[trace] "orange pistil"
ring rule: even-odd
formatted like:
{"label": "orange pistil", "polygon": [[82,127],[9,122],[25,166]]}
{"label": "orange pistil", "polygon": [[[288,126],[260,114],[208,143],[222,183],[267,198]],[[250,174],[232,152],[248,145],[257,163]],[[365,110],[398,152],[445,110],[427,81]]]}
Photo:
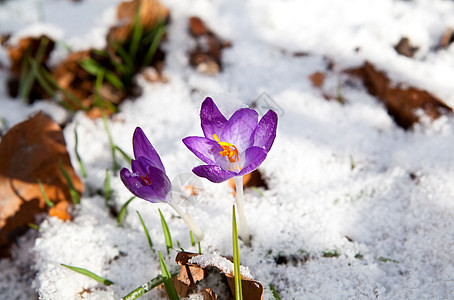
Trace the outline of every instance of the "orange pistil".
{"label": "orange pistil", "polygon": [[146,176],[140,176],[141,180],[147,185],[151,185],[151,180],[149,179],[147,174],[144,175]]}
{"label": "orange pistil", "polygon": [[223,148],[223,151],[219,151],[222,156],[227,156],[229,160],[231,163],[238,162],[239,160],[238,151],[236,147],[232,144],[225,142],[221,142],[217,135],[213,133],[213,137],[216,142]]}

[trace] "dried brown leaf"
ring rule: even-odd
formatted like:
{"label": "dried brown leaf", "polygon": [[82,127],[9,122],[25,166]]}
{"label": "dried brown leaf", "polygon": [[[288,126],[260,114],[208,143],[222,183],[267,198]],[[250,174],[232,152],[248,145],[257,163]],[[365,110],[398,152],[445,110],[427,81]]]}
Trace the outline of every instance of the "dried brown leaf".
{"label": "dried brown leaf", "polygon": [[389,113],[398,125],[405,129],[411,128],[413,124],[419,121],[419,117],[416,112],[419,108],[432,119],[436,119],[445,114],[451,114],[453,110],[441,100],[426,91],[413,87],[404,87],[400,85],[395,86],[387,77],[384,73],[377,70],[376,67],[367,61],[362,67],[354,69],[347,70],[347,73],[358,77],[362,79],[369,93],[375,96],[385,104]]}
{"label": "dried brown leaf", "polygon": [[62,202],[70,203],[72,202],[67,182],[59,167],[59,159],[67,171],[77,191],[81,193],[84,186],[72,168],[61,127],[42,113],[38,113],[33,117],[11,128],[3,137],[0,144],[0,248],[7,247],[13,242],[17,234],[27,228],[27,224],[34,222],[35,215],[46,211],[46,205],[38,183],[38,179],[42,181],[46,194],[50,201],[57,204],[52,213],[59,217],[68,218],[68,215],[64,213],[65,204],[58,204]]}
{"label": "dried brown leaf", "polygon": [[[190,259],[199,255],[201,255],[197,253],[179,252],[176,257],[176,261],[182,268],[179,276],[177,277],[181,284],[186,284],[182,282],[194,282],[195,283],[200,280],[206,277],[208,274],[206,270],[207,266],[202,267],[197,264],[188,262]],[[263,299],[263,288],[262,284],[257,281],[241,276],[243,295],[243,299],[248,300],[259,300]],[[217,268],[220,271],[227,277],[228,284],[232,294],[234,294],[234,281],[233,274],[228,273],[224,273],[222,267],[213,264],[208,266]],[[210,297],[212,298],[203,298],[206,299],[217,299],[217,297],[210,289],[206,289],[207,295],[206,297]],[[188,274],[192,274],[189,276],[193,276],[193,280],[191,281],[187,275]],[[180,281],[180,276],[183,271],[183,275]],[[203,277],[201,272],[201,270],[203,270]]]}

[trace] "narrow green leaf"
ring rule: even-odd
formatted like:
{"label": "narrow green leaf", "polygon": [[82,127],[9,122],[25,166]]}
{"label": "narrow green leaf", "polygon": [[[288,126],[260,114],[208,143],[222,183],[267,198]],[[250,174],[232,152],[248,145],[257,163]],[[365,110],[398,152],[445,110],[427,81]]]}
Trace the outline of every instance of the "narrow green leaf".
{"label": "narrow green leaf", "polygon": [[118,215],[117,220],[119,226],[121,226],[126,215],[127,210],[127,206],[137,197],[133,196],[123,204]]}
{"label": "narrow green leaf", "polygon": [[138,215],[144,230],[146,236],[150,247],[152,251],[154,251],[153,246],[153,244],[147,228],[139,212],[137,210],[136,212]]}
{"label": "narrow green leaf", "polygon": [[34,75],[38,81],[38,82],[41,86],[47,93],[53,97],[54,97],[56,93],[55,89],[50,86],[43,76],[40,71],[41,68],[39,68],[38,63],[34,60],[30,58],[29,61],[30,64],[32,68]]}
{"label": "narrow green leaf", "polygon": [[50,198],[48,198],[43,185],[40,179],[37,180],[41,191],[41,193],[45,201],[46,205],[50,206],[48,207],[53,207],[54,205],[54,203],[53,202],[48,199]]}
{"label": "narrow green leaf", "polygon": [[131,164],[132,158],[123,150],[117,145],[115,145],[115,149],[118,150],[125,160],[130,164]]}
{"label": "narrow green leaf", "polygon": [[166,27],[163,25],[157,27],[157,31],[154,37],[153,41],[148,50],[145,56],[145,58],[143,64],[144,66],[148,66],[151,62],[155,54],[166,31]]}
{"label": "narrow green leaf", "polygon": [[79,164],[80,169],[83,177],[85,178],[87,177],[87,173],[83,162],[79,154],[78,149],[78,141],[77,126],[74,127],[74,132],[75,144],[74,151]]}
{"label": "narrow green leaf", "polygon": [[61,264],[61,266],[65,267],[71,270],[81,274],[89,277],[107,286],[114,284],[113,282],[105,278],[99,276],[94,273],[83,268],[76,267],[67,265],[65,264]]}
{"label": "narrow green leaf", "polygon": [[113,46],[115,50],[122,59],[126,66],[125,73],[122,73],[126,76],[130,76],[133,74],[134,70],[134,64],[131,58],[127,52],[121,45],[117,43],[113,43]]}
{"label": "narrow green leaf", "polygon": [[64,176],[66,180],[68,185],[71,198],[72,198],[73,204],[78,204],[80,203],[79,196],[78,192],[76,191],[72,181],[68,173],[64,167],[60,158],[59,161],[58,160],[60,170]]}
{"label": "narrow green leaf", "polygon": [[165,237],[165,241],[167,250],[167,254],[170,254],[170,249],[174,248],[173,247],[172,239],[171,236],[170,231],[167,224],[165,218],[159,208],[158,210],[160,215],[163,232]]}
{"label": "narrow green leaf", "polygon": [[94,76],[98,76],[97,75],[103,67],[98,64],[95,60],[91,58],[88,58],[83,60],[79,63],[82,68],[90,74]]}
{"label": "narrow green leaf", "polygon": [[106,72],[105,76],[107,81],[113,85],[113,86],[119,90],[123,91],[125,90],[125,86],[124,85],[120,78],[114,73],[110,71],[106,71]]}
{"label": "narrow green leaf", "polygon": [[[120,299],[122,300],[133,300],[138,298],[144,294],[148,292],[154,288],[164,283],[164,278],[160,275],[159,275],[154,278],[148,282],[145,283],[131,292],[127,295],[124,297]],[[178,275],[180,273],[178,272],[174,272],[170,274],[172,278]]]}
{"label": "narrow green leaf", "polygon": [[174,284],[172,280],[172,277],[168,270],[160,250],[158,250],[160,259],[161,269],[162,276],[164,280],[164,285],[168,296],[170,300],[177,300],[180,298],[179,297],[176,291]]}
{"label": "narrow green leaf", "polygon": [[74,149],[76,157],[78,161],[80,169],[81,172],[83,177],[86,178],[87,176],[87,174],[85,166],[78,151],[78,136],[76,127],[74,127],[75,145],[75,149]]}
{"label": "narrow green leaf", "polygon": [[252,186],[251,189],[252,189],[260,195],[260,197],[264,197],[264,193],[259,189],[256,187]]}
{"label": "narrow green leaf", "polygon": [[275,300],[281,300],[281,299],[273,284],[271,283],[270,282],[269,287],[272,292],[273,296]]}
{"label": "narrow green leaf", "polygon": [[195,246],[195,242],[192,231],[190,229],[190,233],[191,245],[194,246]]}
{"label": "narrow green leaf", "polygon": [[235,210],[235,205],[233,205],[232,229],[233,243],[233,253],[234,269],[235,291],[235,299],[237,300],[241,300],[243,299],[242,290],[241,280],[240,263],[239,255],[238,238],[237,226]]}
{"label": "narrow green leaf", "polygon": [[83,110],[87,111],[88,109],[75,95],[68,91],[60,87],[53,77],[46,69],[42,68],[40,69],[41,73],[50,84],[51,84],[73,103],[76,106]]}
{"label": "narrow green leaf", "polygon": [[41,228],[39,226],[33,223],[28,223],[28,225],[29,227],[34,229],[38,230]]}
{"label": "narrow green leaf", "polygon": [[199,240],[198,242],[198,253],[201,254],[202,254],[201,242]]}
{"label": "narrow green leaf", "polygon": [[104,192],[105,202],[106,206],[109,206],[111,200],[112,190],[111,191],[110,175],[108,169],[106,169],[106,174],[104,182]]}
{"label": "narrow green leaf", "polygon": [[142,38],[143,30],[140,20],[140,2],[138,2],[134,18],[134,25],[133,25],[131,41],[129,51],[129,55],[132,61],[134,62],[138,51],[141,38]]}

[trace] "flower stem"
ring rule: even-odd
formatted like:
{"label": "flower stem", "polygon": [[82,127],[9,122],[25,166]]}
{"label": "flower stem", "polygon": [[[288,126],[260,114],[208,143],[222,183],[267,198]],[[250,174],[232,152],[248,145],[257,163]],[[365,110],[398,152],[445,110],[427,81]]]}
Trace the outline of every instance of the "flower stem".
{"label": "flower stem", "polygon": [[246,218],[243,207],[243,198],[244,200],[243,191],[243,176],[236,176],[238,177],[234,177],[236,189],[236,205],[238,213],[239,219],[240,238],[242,239],[245,245],[250,247],[251,245],[250,238],[247,221]]}
{"label": "flower stem", "polygon": [[170,201],[167,202],[180,216],[188,227],[193,233],[198,241],[200,241],[203,239],[204,235],[200,228],[199,227],[188,213],[184,211],[183,210],[179,205],[170,200]]}

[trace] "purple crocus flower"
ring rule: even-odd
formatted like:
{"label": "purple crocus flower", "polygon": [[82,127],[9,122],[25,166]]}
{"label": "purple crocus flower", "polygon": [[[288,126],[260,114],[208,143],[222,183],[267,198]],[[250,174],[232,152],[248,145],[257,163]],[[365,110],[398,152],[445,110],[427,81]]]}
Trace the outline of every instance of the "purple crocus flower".
{"label": "purple crocus flower", "polygon": [[120,172],[120,176],[122,181],[128,190],[136,196],[153,203],[162,202],[169,204],[181,217],[185,223],[200,242],[203,238],[203,233],[198,226],[193,220],[192,217],[175,203],[170,195],[171,187],[171,182],[166,174],[165,169],[157,152],[151,144],[140,127],[136,127],[133,137],[133,150],[135,159],[131,160],[131,166],[132,172],[124,167]]}
{"label": "purple crocus flower", "polygon": [[258,114],[255,110],[247,108],[242,108],[238,110],[227,120],[210,97],[207,97],[202,104],[200,115],[202,129],[205,137],[190,136],[183,139],[183,143],[199,158],[208,165],[196,166],[193,171],[196,175],[206,178],[211,181],[217,183],[225,181],[233,177],[242,176],[251,172],[258,168],[264,160],[273,143],[276,136],[277,122],[277,115],[274,111],[270,110],[258,121]]}
{"label": "purple crocus flower", "polygon": [[135,130],[133,137],[133,146],[134,158],[131,162],[131,166],[132,172],[126,168],[123,168],[120,172],[121,180],[131,193],[138,197],[154,203],[159,202],[167,202],[169,193],[171,189],[171,183],[165,172],[165,169],[158,154],[147,138],[141,128],[137,127]]}

